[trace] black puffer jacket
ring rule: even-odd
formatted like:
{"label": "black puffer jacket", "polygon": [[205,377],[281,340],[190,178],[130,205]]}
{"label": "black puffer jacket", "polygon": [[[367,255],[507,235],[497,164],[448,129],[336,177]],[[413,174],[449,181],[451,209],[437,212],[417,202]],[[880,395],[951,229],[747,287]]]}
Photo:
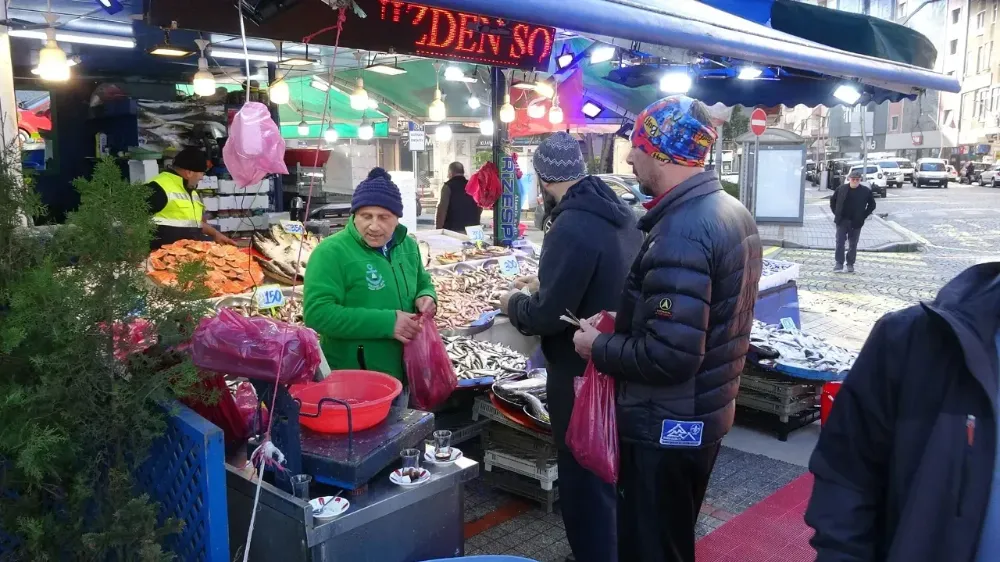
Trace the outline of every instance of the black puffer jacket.
{"label": "black puffer jacket", "polygon": [[705,447],[722,439],[732,426],[741,370],[747,353],[762,264],[762,249],[755,221],[742,204],[724,192],[713,173],[707,172],[694,176],[671,190],[639,222],[639,229],[649,233],[629,273],[616,321],[616,333],[599,336],[592,349],[595,367],[618,380],[618,421],[621,440],[658,447]]}

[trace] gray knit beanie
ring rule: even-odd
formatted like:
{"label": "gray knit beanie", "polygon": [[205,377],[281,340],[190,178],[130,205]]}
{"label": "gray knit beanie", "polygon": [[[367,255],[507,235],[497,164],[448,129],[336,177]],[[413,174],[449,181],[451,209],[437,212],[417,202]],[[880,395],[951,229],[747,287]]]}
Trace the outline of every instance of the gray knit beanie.
{"label": "gray knit beanie", "polygon": [[557,132],[545,139],[538,147],[533,156],[533,166],[535,171],[542,180],[548,183],[563,182],[577,180],[587,175],[586,167],[580,147],[579,142],[566,132]]}

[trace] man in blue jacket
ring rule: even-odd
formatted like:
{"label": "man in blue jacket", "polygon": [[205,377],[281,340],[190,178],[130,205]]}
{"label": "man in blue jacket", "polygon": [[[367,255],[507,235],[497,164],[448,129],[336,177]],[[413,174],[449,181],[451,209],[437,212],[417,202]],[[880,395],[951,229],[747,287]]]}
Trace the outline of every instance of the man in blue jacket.
{"label": "man in blue jacket", "polygon": [[615,309],[629,266],[642,245],[642,234],[636,228],[635,215],[601,179],[588,175],[579,142],[564,132],[557,132],[543,141],[533,155],[533,165],[545,197],[554,202],[553,223],[545,238],[536,279],[520,279],[518,284],[530,286],[531,297],[518,292],[507,294],[501,300],[501,311],[508,315],[512,324],[524,334],[540,336],[548,371],[547,394],[554,439],[558,449],[560,503],[568,540],[577,562],[613,562],[617,560],[615,488],[578,464],[565,444],[565,435],[574,402],[574,379],[583,375],[587,364],[574,350],[572,327],[559,319],[568,310],[580,318],[587,318],[602,311]]}
{"label": "man in blue jacket", "polygon": [[617,407],[620,439],[619,560],[643,562],[694,562],[695,526],[721,441],[732,426],[740,377],[748,347],[762,263],[762,249],[754,218],[737,200],[725,193],[714,173],[704,171],[705,160],[717,135],[704,104],[681,95],[657,101],[637,117],[628,159],[645,193],[654,197],[638,227],[648,234],[625,282],[613,334],[600,334],[588,324],[574,335],[574,344],[583,358],[591,358],[598,370],[618,380]]}
{"label": "man in blue jacket", "polygon": [[805,520],[816,531],[811,543],[818,553],[817,562],[993,562],[1000,560],[1000,467],[997,424],[1000,350],[1000,261],[969,268],[941,289],[936,300],[886,315],[876,324],[838,395],[809,464],[816,481]]}

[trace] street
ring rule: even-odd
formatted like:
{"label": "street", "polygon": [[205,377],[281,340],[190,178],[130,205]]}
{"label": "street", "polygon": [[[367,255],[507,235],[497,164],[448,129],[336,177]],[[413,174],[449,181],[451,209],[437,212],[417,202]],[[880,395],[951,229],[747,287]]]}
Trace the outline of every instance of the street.
{"label": "street", "polygon": [[[874,322],[884,314],[923,300],[933,299],[939,289],[962,270],[979,262],[1000,258],[1000,189],[952,183],[948,189],[916,189],[910,185],[889,190],[887,198],[877,200],[876,214],[910,231],[924,243],[923,251],[909,253],[859,252],[856,274],[833,273],[833,252],[825,250],[776,249],[767,257],[801,263],[800,300],[804,327],[849,347],[860,348]],[[828,205],[827,199],[813,199],[809,205]],[[811,190],[813,198],[825,195]]]}

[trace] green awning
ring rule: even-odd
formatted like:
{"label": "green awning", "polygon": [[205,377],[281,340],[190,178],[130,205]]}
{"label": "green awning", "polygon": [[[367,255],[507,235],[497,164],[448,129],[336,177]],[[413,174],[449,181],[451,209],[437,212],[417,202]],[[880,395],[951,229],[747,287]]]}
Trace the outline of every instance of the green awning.
{"label": "green awning", "polygon": [[282,137],[292,139],[301,138],[297,131],[297,125],[304,119],[310,126],[310,133],[307,138],[315,138],[321,135],[324,110],[324,102],[327,102],[326,123],[333,123],[341,138],[357,138],[357,128],[366,118],[373,126],[377,137],[386,137],[388,129],[386,112],[382,108],[359,111],[351,107],[349,94],[335,88],[331,88],[328,97],[326,92],[311,86],[312,76],[288,78],[290,103],[278,106]]}

